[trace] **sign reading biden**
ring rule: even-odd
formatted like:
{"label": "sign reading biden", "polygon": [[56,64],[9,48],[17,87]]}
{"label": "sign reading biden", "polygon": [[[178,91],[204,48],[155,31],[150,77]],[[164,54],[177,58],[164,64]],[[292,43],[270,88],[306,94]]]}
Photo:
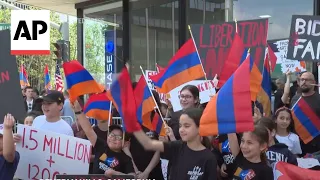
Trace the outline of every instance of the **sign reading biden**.
{"label": "sign reading biden", "polygon": [[50,55],[50,10],[12,10],[11,13],[11,55]]}

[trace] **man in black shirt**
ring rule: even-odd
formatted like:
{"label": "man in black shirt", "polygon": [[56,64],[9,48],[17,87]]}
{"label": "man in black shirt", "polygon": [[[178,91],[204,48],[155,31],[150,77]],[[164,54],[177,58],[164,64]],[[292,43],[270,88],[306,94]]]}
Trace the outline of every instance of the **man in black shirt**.
{"label": "man in black shirt", "polygon": [[[313,74],[310,72],[303,72],[305,73],[301,74],[300,81],[300,87],[302,94],[302,98],[304,98],[304,99],[313,110],[313,111],[320,119],[320,96],[319,94],[315,92],[315,89],[314,84],[316,84],[315,78]],[[306,144],[303,144],[302,142],[302,149],[304,153],[311,153],[316,152],[320,150],[320,135],[316,137],[312,140],[312,141]]]}

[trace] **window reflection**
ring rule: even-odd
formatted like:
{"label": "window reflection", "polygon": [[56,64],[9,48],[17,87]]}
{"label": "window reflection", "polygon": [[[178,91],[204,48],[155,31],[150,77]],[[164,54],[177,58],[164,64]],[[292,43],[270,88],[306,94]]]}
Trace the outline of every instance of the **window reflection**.
{"label": "window reflection", "polygon": [[269,24],[268,39],[273,39],[288,38],[289,36],[291,20],[293,14],[306,15],[313,15],[313,0],[270,0],[266,1],[248,0],[233,1],[233,9],[234,17],[238,20],[258,19],[260,15],[270,15]]}

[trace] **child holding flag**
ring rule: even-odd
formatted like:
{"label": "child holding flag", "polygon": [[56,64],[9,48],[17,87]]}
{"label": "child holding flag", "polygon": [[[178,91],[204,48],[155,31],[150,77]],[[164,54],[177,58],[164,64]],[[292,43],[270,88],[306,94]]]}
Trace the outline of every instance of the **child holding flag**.
{"label": "child holding flag", "polygon": [[199,129],[200,119],[202,114],[202,110],[198,108],[188,108],[183,110],[179,120],[180,124],[179,133],[181,137],[181,140],[168,142],[164,142],[156,140],[151,140],[142,130],[133,132],[134,135],[144,148],[148,150],[158,151],[162,152],[162,157],[169,160],[172,163],[170,173],[168,177],[169,180],[183,179],[187,179],[210,180],[217,179],[217,164],[216,159],[209,149],[204,146],[204,142],[209,139],[199,136]]}

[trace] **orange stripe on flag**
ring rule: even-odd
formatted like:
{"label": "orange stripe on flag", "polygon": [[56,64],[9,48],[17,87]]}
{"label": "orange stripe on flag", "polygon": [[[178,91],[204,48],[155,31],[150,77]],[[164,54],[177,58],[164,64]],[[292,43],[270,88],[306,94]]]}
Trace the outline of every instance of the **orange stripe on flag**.
{"label": "orange stripe on flag", "polygon": [[[201,120],[200,127],[201,131],[199,131],[201,137],[202,136],[208,136],[214,134],[218,134],[218,130],[217,113],[217,108],[209,108],[211,109],[210,113],[209,111],[204,111]],[[215,96],[214,95],[210,101],[217,102],[217,94]],[[202,118],[204,117],[209,117],[207,118]],[[230,108],[232,108],[231,106]],[[212,122],[213,121],[215,122]],[[211,132],[213,133],[210,133]]]}
{"label": "orange stripe on flag", "polygon": [[177,83],[175,82],[181,82],[181,79],[185,79],[187,77],[192,80],[194,79],[198,79],[199,77],[199,72],[203,73],[203,70],[201,66],[201,64],[194,66],[171,77],[167,79],[164,83],[164,85],[162,89],[158,88],[156,89],[161,93],[166,93],[170,92],[168,91],[177,87]]}
{"label": "orange stripe on flag", "polygon": [[[103,90],[99,88],[101,87],[91,86],[97,82],[94,80],[89,80],[91,81],[87,81],[79,83],[78,83],[72,86],[72,88],[67,91],[69,91],[70,101],[73,102],[76,100],[79,94],[89,94],[94,91],[99,92],[100,92]],[[98,89],[93,89],[96,88]]]}
{"label": "orange stripe on flag", "polygon": [[250,85],[251,99],[252,101],[256,101],[257,100],[257,96],[261,89],[262,78],[262,74],[261,74],[259,69],[258,68],[254,63],[253,65],[250,76]]}

